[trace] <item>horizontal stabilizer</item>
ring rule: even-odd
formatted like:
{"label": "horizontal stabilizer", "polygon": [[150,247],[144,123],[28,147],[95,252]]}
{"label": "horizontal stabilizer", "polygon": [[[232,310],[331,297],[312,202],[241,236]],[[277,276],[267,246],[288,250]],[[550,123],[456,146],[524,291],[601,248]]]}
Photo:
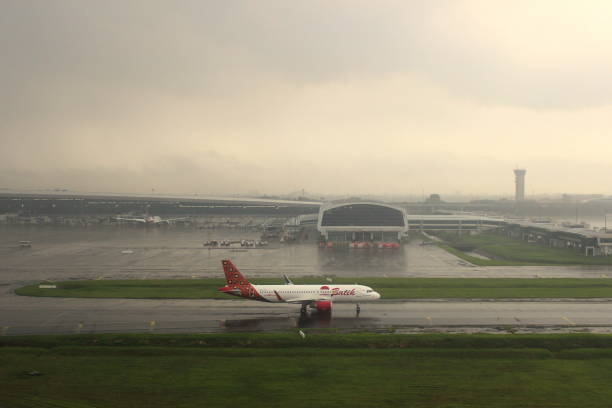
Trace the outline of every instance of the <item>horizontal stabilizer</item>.
{"label": "horizontal stabilizer", "polygon": [[218,290],[225,293],[236,295],[241,295],[241,290],[238,288],[233,288],[226,286],[224,287],[218,289]]}

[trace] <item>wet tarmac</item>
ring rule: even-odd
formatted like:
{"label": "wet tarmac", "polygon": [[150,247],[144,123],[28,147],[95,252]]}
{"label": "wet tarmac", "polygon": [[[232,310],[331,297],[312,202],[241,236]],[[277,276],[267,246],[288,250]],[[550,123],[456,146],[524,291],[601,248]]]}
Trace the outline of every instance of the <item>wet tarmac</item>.
{"label": "wet tarmac", "polygon": [[[331,328],[348,331],[370,330],[384,332],[507,332],[612,331],[612,303],[606,300],[586,302],[563,301],[551,302],[457,302],[432,301],[380,302],[363,305],[358,317],[353,306],[336,304],[331,317],[313,314],[301,317],[296,306],[232,300],[162,300],[64,299],[18,297],[13,292],[16,287],[45,280],[101,279],[183,278],[222,277],[220,259],[230,258],[250,277],[280,277],[284,273],[293,276],[315,275],[323,276],[484,277],[515,277],[526,278],[571,277],[593,278],[612,277],[612,267],[476,267],[434,246],[406,245],[403,250],[357,250],[341,252],[318,249],[315,244],[285,245],[273,244],[268,247],[247,249],[241,248],[208,249],[201,246],[204,241],[214,239],[258,239],[257,232],[233,230],[197,230],[175,226],[156,228],[128,227],[71,228],[59,227],[2,227],[0,231],[0,334],[103,332],[217,332],[285,330],[297,328]],[[32,240],[32,249],[20,249],[17,244],[21,240]]]}
{"label": "wet tarmac", "polygon": [[[204,241],[214,239],[258,239],[258,232],[233,230],[196,230],[177,226],[144,228],[103,226],[91,229],[42,226],[22,227],[1,226],[0,231],[0,284],[28,283],[46,280],[223,277],[219,260],[229,258],[250,277],[279,277],[283,274],[294,276],[335,276],[464,277],[512,277],[523,278],[578,277],[591,278],[612,277],[612,266],[525,266],[476,267],[435,246],[422,246],[417,243],[405,245],[402,250],[385,249],[375,250],[359,249],[344,251],[320,249],[313,243],[289,245],[275,244],[262,248],[243,248],[239,247],[211,249],[203,246]],[[21,240],[32,240],[32,249],[20,249],[17,244]]]}
{"label": "wet tarmac", "polygon": [[300,316],[299,306],[232,300],[151,300],[31,298],[4,295],[0,300],[1,335],[129,332],[134,333],[168,333],[191,332],[199,333],[284,331],[301,328],[334,329],[343,332],[367,331],[408,333],[439,332],[535,333],[546,332],[587,332],[612,333],[612,301],[503,302],[443,301],[378,302],[361,305],[361,312],[357,314],[354,305],[336,304],[331,315],[320,314],[315,311]]}

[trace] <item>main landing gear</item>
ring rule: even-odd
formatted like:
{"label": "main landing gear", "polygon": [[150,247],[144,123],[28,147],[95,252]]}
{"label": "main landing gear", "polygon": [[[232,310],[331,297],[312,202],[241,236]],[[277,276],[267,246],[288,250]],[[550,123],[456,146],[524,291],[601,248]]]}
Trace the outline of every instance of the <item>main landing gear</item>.
{"label": "main landing gear", "polygon": [[356,314],[356,316],[359,317],[360,311],[361,310],[359,304],[356,304],[356,310],[355,308]]}

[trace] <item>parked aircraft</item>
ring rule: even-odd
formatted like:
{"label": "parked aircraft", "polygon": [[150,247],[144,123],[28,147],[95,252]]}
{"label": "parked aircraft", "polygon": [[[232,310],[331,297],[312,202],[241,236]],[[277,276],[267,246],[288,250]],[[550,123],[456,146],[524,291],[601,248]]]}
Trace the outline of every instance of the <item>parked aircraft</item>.
{"label": "parked aircraft", "polygon": [[380,295],[370,287],[356,284],[352,285],[343,284],[339,285],[322,284],[296,285],[284,274],[285,285],[253,285],[247,279],[230,260],[223,260],[222,263],[226,279],[226,285],[218,289],[220,292],[239,297],[266,302],[300,304],[302,313],[305,313],[308,306],[322,312],[331,313],[332,303],[355,303],[359,312],[359,303],[371,301],[380,299]]}

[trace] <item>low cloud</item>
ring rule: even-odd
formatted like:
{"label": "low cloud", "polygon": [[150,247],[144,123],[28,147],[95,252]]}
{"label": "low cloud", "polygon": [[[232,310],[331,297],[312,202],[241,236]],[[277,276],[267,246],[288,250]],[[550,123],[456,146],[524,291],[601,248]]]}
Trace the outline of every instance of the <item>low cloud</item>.
{"label": "low cloud", "polygon": [[61,187],[86,190],[236,193],[252,191],[279,193],[304,189],[326,193],[406,193],[460,191],[477,194],[512,192],[504,180],[516,164],[529,168],[528,181],[539,192],[574,191],[612,193],[603,175],[612,171],[606,150],[611,129],[612,69],[612,30],[604,17],[612,10],[606,1],[584,4],[521,1],[510,3],[466,1],[418,2],[283,2],[117,1],[107,2],[8,0],[0,17],[0,49],[4,62],[0,68],[0,185],[12,187],[52,188]]}

